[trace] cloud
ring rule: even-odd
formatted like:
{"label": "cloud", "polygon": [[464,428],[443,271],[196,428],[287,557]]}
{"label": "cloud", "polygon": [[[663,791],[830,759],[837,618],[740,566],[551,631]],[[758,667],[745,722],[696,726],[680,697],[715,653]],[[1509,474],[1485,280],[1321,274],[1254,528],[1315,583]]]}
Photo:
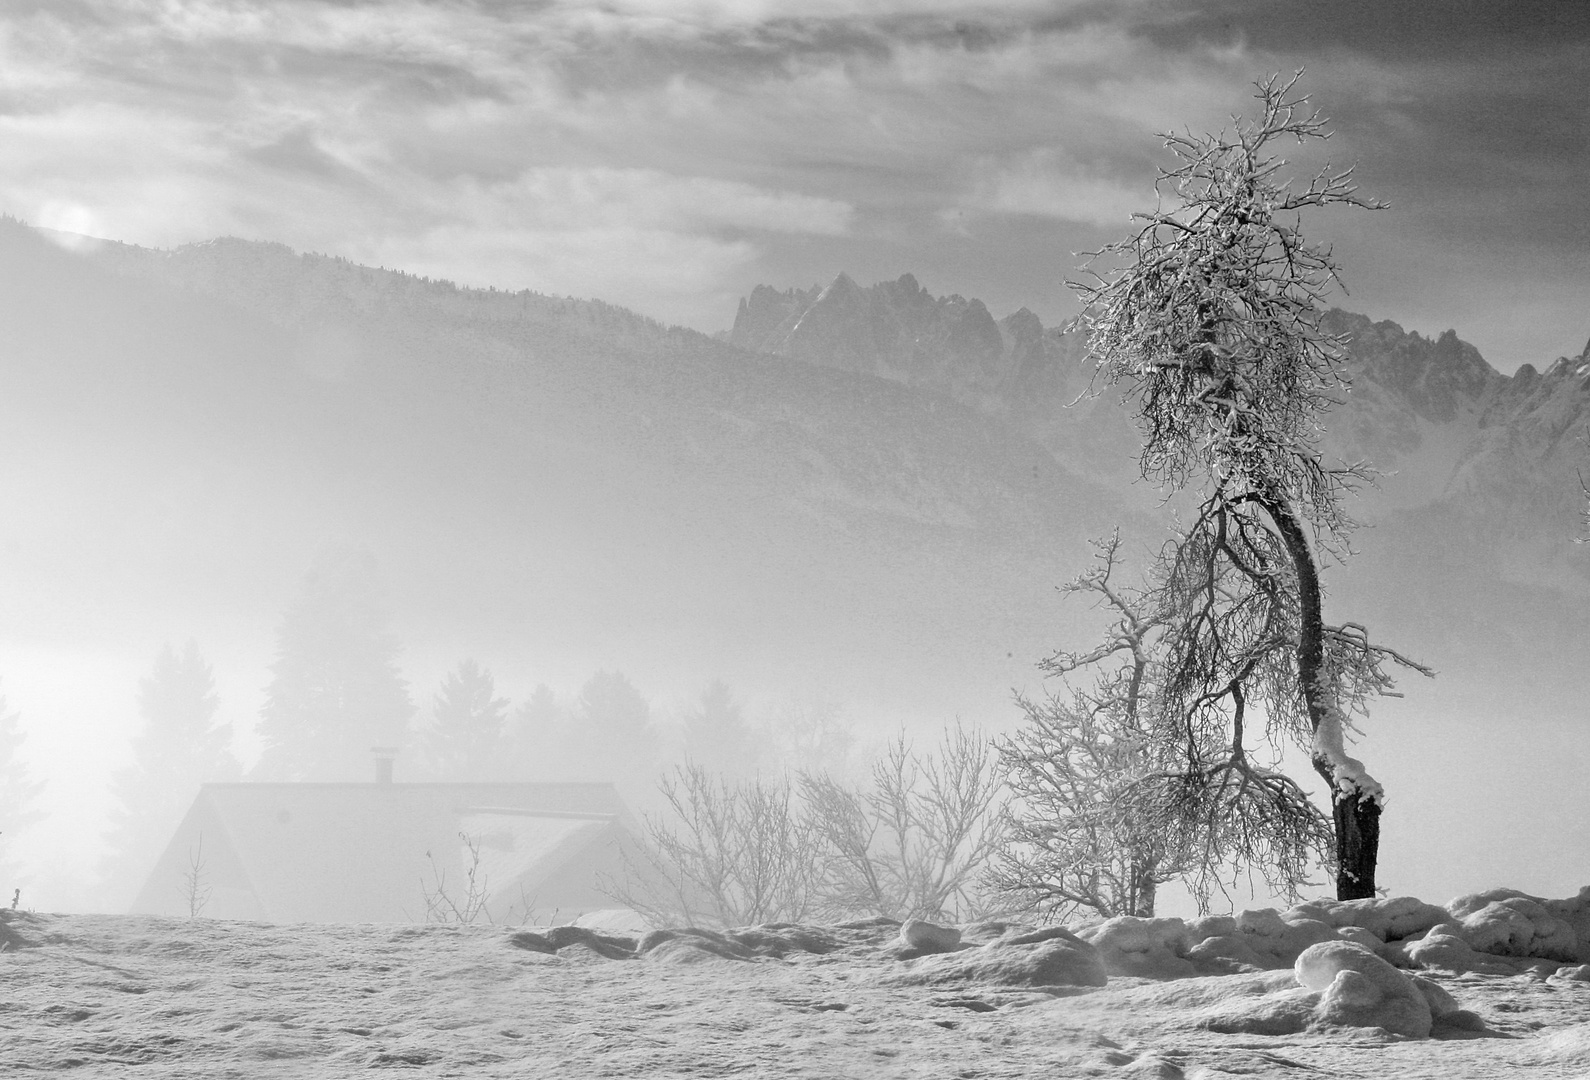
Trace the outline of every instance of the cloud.
{"label": "cloud", "polygon": [[599,167],[540,167],[530,169],[510,183],[481,187],[473,185],[463,201],[477,216],[567,225],[613,227],[625,225],[643,230],[701,227],[836,236],[848,232],[854,209],[844,202],[787,192],[765,190],[742,182],[697,176],[674,176],[652,168],[623,168]]}
{"label": "cloud", "polygon": [[1125,228],[1133,214],[1154,208],[1152,187],[1126,185],[1117,180],[1085,173],[1054,149],[1038,149],[1005,163],[988,163],[964,205],[969,209],[990,213],[1031,215],[1095,226]]}
{"label": "cloud", "polygon": [[[1090,248],[1151,200],[1161,130],[1215,131],[1250,104],[1253,77],[1308,64],[1308,87],[1338,123],[1337,156],[1360,162],[1365,189],[1400,208],[1365,242],[1368,258],[1394,258],[1393,243],[1461,246],[1464,264],[1516,265],[1523,251],[1561,262],[1585,240],[1574,177],[1587,168],[1582,116],[1561,104],[1560,86],[1583,84],[1582,18],[1554,38],[1541,11],[1507,27],[1475,9],[1426,40],[1425,16],[1386,7],[1372,22],[1417,54],[1410,66],[1328,4],[1284,12],[1261,0],[1020,0],[979,5],[938,0],[377,0],[133,0],[95,5],[63,2],[0,15],[0,209],[33,218],[70,211],[117,239],[170,245],[229,231],[335,252],[399,250],[426,266],[457,263],[426,244],[459,243],[488,259],[492,231],[546,244],[590,232],[606,251],[660,259],[670,244],[726,277],[702,286],[719,294],[755,271],[824,280],[842,266],[876,265],[894,274],[936,264],[953,291],[1032,302],[1017,277],[1056,279],[1064,270],[991,253],[989,244],[1033,252]],[[655,275],[615,264],[609,288],[593,262],[566,279],[535,277],[550,291],[636,297]],[[676,293],[660,291],[639,306],[672,319]]]}
{"label": "cloud", "polygon": [[670,230],[621,227],[483,229],[463,224],[442,226],[419,234],[391,237],[351,248],[349,255],[359,261],[400,267],[410,272],[471,285],[531,290],[547,294],[599,298],[665,321],[716,328],[733,309],[734,297],[723,289],[722,281],[757,258],[756,245],[742,239],[722,239]]}

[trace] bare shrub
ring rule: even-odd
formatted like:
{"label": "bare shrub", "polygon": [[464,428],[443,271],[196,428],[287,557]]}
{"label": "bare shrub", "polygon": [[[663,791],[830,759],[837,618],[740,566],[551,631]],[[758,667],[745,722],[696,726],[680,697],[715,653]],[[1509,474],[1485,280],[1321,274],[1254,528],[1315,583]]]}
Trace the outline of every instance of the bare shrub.
{"label": "bare shrub", "polygon": [[788,782],[757,779],[731,783],[693,763],[678,768],[659,785],[670,811],[664,816],[646,815],[646,849],[639,864],[629,859],[624,882],[608,883],[608,891],[616,899],[659,923],[732,927],[772,921],[799,921],[811,911],[814,853],[810,826],[801,815]]}
{"label": "bare shrub", "polygon": [[606,883],[608,894],[657,922],[731,926],[819,917],[833,919],[869,915],[970,918],[988,909],[988,899],[980,890],[982,872],[998,845],[1001,782],[990,743],[980,732],[958,727],[946,735],[935,753],[917,755],[902,734],[874,765],[868,786],[849,786],[825,772],[802,772],[794,785],[785,779],[730,782],[694,764],[678,768],[659,785],[669,808],[663,816],[646,816],[645,855],[628,859],[624,881]]}
{"label": "bare shrub", "polygon": [[491,917],[486,905],[489,895],[487,875],[481,869],[481,848],[479,839],[460,832],[459,836],[469,856],[464,869],[464,892],[456,898],[447,888],[446,871],[438,866],[431,852],[426,853],[431,866],[432,886],[427,886],[422,882],[422,893],[425,905],[425,922],[464,925],[472,925],[483,917],[490,923]]}
{"label": "bare shrub", "polygon": [[989,899],[980,889],[982,872],[997,849],[1001,825],[999,795],[1002,785],[991,744],[979,731],[959,726],[946,733],[935,754],[917,755],[902,733],[891,742],[884,756],[873,764],[870,789],[847,786],[825,773],[802,773],[800,780],[807,816],[819,843],[817,890],[824,913],[832,916],[881,915],[895,918],[960,919],[976,917],[989,909]]}
{"label": "bare shrub", "polygon": [[1109,918],[1118,915],[1153,917],[1158,885],[1176,877],[1184,867],[1185,847],[1176,830],[1162,831],[1133,797],[1152,770],[1149,743],[1115,710],[1079,691],[1068,700],[1053,696],[1039,701],[1017,697],[1028,723],[999,746],[1014,799],[1008,811],[1007,838],[989,874],[990,885],[1017,905],[1060,919],[1084,909]]}
{"label": "bare shrub", "polygon": [[196,918],[200,916],[207,905],[212,891],[208,875],[208,866],[202,850],[203,839],[202,832],[198,838],[196,848],[190,848],[188,867],[184,874],[181,886],[183,898],[187,905],[190,918]]}
{"label": "bare shrub", "polygon": [[1115,582],[1122,547],[1118,529],[1109,539],[1095,541],[1095,565],[1064,588],[1065,593],[1091,595],[1114,617],[1100,645],[1086,654],[1059,652],[1042,664],[1048,674],[1061,676],[1113,662],[1090,690],[1073,689],[1068,699],[1050,694],[1042,702],[1016,695],[1028,723],[999,744],[1001,763],[1014,798],[1007,810],[1007,836],[990,874],[990,885],[1016,902],[1059,918],[1085,908],[1104,916],[1153,916],[1158,885],[1181,875],[1188,862],[1184,830],[1167,824],[1143,805],[1144,783],[1154,773],[1165,744],[1150,737],[1159,671],[1150,647],[1165,618],[1153,594]]}

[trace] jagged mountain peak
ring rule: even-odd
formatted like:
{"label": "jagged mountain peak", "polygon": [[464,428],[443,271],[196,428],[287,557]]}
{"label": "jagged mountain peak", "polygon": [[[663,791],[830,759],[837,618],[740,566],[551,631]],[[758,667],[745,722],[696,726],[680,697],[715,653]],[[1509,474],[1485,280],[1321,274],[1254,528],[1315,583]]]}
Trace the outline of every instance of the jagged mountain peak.
{"label": "jagged mountain peak", "polygon": [[[1452,328],[1430,337],[1388,321],[1333,308],[1322,316],[1322,328],[1345,339],[1350,390],[1327,420],[1326,456],[1369,461],[1388,474],[1368,516],[1452,498],[1471,513],[1504,518],[1518,498],[1532,498],[1559,516],[1578,487],[1564,479],[1585,462],[1562,432],[1582,429],[1590,418],[1590,351],[1540,372],[1527,365],[1512,377],[1501,374]],[[828,287],[780,292],[760,285],[742,305],[732,342],[753,350],[891,379],[1008,419],[1063,463],[1118,485],[1134,479],[1137,435],[1111,395],[1085,396],[1092,375],[1083,335],[1073,323],[1049,329],[1026,307],[995,321],[980,301],[955,295],[934,297],[910,275],[864,287],[842,273]]]}
{"label": "jagged mountain peak", "polygon": [[1346,338],[1355,395],[1364,396],[1370,385],[1385,389],[1417,415],[1442,424],[1453,421],[1463,410],[1477,411],[1506,381],[1471,344],[1462,341],[1451,328],[1432,340],[1388,320],[1373,322],[1364,316],[1333,308],[1321,319],[1324,330]]}
{"label": "jagged mountain peak", "polygon": [[972,403],[982,403],[1006,381],[1013,369],[1007,340],[982,301],[956,296],[934,297],[909,272],[894,280],[863,287],[845,272],[821,289],[781,291],[760,285],[741,303],[728,341],[747,349],[888,379]]}

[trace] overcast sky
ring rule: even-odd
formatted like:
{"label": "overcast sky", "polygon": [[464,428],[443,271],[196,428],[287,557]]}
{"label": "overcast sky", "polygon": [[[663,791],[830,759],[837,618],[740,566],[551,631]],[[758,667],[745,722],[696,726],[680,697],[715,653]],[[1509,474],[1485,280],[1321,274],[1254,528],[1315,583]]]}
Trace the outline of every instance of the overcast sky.
{"label": "overcast sky", "polygon": [[1581,350],[1590,323],[1590,3],[1392,0],[1167,0],[977,4],[916,0],[655,0],[360,3],[356,0],[12,0],[0,9],[0,209],[37,224],[162,247],[233,233],[472,284],[597,297],[709,332],[730,325],[737,298],[758,283],[807,286],[845,270],[864,283],[912,271],[932,292],[982,297],[998,317],[1026,304],[1051,323],[1073,310],[1063,285],[1081,251],[1123,234],[1131,210],[1150,206],[1156,166],[1166,161],[1154,133],[1175,127],[1209,131],[1248,106],[1254,77],[1307,66],[1304,86],[1336,125],[1332,159],[1357,163],[1363,191],[1393,205],[1381,214],[1328,213],[1309,232],[1334,243],[1352,293],[1345,306],[1431,334],[1452,325],[1503,370]]}

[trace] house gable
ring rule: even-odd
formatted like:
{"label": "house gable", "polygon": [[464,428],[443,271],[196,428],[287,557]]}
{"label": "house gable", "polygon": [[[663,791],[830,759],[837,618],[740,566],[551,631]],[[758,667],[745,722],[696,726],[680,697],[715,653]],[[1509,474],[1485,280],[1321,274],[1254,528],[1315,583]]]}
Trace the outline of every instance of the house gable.
{"label": "house gable", "polygon": [[619,852],[635,821],[610,784],[292,784],[239,783],[205,785],[131,909],[136,913],[190,915],[186,884],[199,857],[201,882],[211,889],[204,916],[290,922],[421,922],[427,917],[427,898],[444,888],[455,901],[464,899],[471,852],[460,836],[473,836],[485,868],[480,884],[492,899],[487,914],[508,921],[530,896],[533,912],[520,911],[515,921],[557,909],[561,918],[613,904],[597,890],[597,874],[618,872]]}

